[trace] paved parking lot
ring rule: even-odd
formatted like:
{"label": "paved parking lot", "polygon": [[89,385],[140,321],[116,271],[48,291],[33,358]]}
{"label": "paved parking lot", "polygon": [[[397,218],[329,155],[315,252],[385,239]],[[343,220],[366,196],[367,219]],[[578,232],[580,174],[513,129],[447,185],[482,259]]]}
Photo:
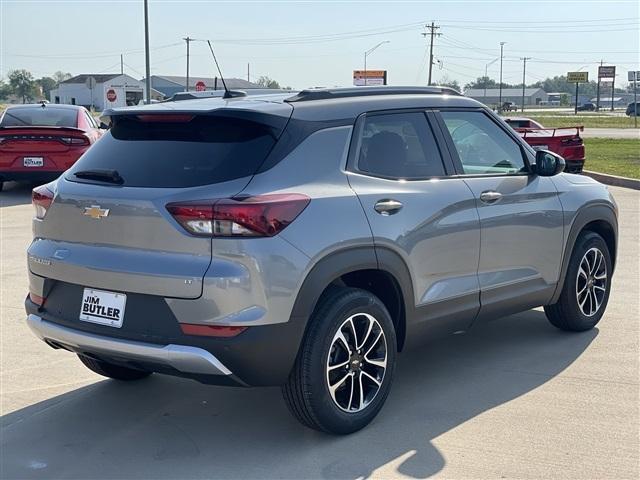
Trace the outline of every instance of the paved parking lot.
{"label": "paved parking lot", "polygon": [[31,210],[28,187],[11,184],[0,195],[0,237],[1,287],[0,336],[1,403],[0,478],[349,478],[423,478],[431,476],[453,478],[639,478],[640,394],[639,373],[640,265],[640,192],[612,188],[621,210],[619,260],[609,307],[598,328],[581,334],[566,334],[551,327],[539,309],[497,320],[467,334],[432,342],[421,349],[401,355],[393,390],[379,417],[367,429],[348,437],[329,437],[301,427],[287,412],[278,389],[234,389],[205,386],[188,380],[157,376],[128,385],[105,380],[83,367],[73,354],[51,350],[31,334],[25,324],[22,302],[27,290],[25,250],[29,242]]}

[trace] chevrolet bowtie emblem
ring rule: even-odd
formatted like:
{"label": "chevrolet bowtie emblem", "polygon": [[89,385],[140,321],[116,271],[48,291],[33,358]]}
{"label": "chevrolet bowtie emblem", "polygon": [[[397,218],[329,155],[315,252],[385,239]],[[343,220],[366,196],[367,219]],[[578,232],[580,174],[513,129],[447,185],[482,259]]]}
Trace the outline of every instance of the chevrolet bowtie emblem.
{"label": "chevrolet bowtie emblem", "polygon": [[94,219],[99,219],[108,216],[109,212],[109,209],[103,209],[98,205],[94,205],[84,208],[83,214],[90,217]]}

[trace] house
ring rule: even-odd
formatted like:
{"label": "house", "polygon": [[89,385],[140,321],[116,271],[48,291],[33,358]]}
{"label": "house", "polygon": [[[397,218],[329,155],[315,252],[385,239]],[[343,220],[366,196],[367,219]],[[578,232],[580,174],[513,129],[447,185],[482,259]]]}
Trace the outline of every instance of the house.
{"label": "house", "polygon": [[[113,107],[136,105],[145,98],[146,86],[143,82],[125,74],[80,74],[60,83],[56,89],[50,91],[50,102],[55,103],[81,105],[88,108],[92,107],[96,110],[102,110]],[[152,99],[162,99],[163,95],[159,92],[152,90],[151,95]]]}
{"label": "house", "polygon": [[[166,99],[178,92],[186,91],[186,77],[182,76],[151,75],[150,78],[152,88],[163,94]],[[197,84],[204,84],[205,90],[219,90],[223,89],[221,80],[217,77],[193,77],[189,76],[189,90],[196,90]],[[252,82],[237,78],[225,78],[226,84],[229,89],[240,89],[263,88]],[[145,79],[140,80],[144,83]]]}
{"label": "house", "polygon": [[[489,88],[487,89],[469,89],[464,92],[465,96],[472,98],[487,105],[498,106],[500,102],[500,88]],[[525,106],[530,105],[538,105],[542,102],[549,102],[549,96],[542,88],[525,88],[524,93],[524,102]],[[523,92],[522,88],[503,88],[501,99],[502,103],[507,102],[511,102],[517,105],[521,105]]]}

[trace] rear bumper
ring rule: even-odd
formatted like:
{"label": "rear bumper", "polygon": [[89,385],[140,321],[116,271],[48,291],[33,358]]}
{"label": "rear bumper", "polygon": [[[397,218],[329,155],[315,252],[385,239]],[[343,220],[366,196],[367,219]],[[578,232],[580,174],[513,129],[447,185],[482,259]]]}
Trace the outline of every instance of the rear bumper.
{"label": "rear bumper", "polygon": [[29,181],[46,183],[56,179],[65,171],[63,170],[50,171],[36,170],[22,171],[4,170],[0,170],[0,181]]}
{"label": "rear bumper", "polygon": [[119,359],[124,362],[132,362],[165,366],[186,374],[199,375],[232,375],[231,371],[209,352],[203,349],[190,346],[170,344],[165,346],[102,336],[69,328],[49,322],[34,314],[28,314],[27,319],[27,324],[36,335],[54,348],[63,348],[81,354],[88,353],[105,357],[111,359]]}
{"label": "rear bumper", "polygon": [[580,159],[574,160],[565,159],[566,166],[565,168],[565,172],[570,173],[578,173],[582,172],[584,165],[585,161],[584,159]]}

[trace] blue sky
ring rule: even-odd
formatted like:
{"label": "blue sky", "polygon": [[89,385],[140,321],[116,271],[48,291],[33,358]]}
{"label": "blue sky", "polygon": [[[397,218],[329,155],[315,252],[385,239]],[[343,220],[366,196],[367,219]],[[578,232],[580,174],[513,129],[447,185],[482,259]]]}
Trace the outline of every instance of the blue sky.
{"label": "blue sky", "polygon": [[[150,0],[151,74],[185,75],[185,42],[180,39],[187,35],[199,39],[212,39],[225,76],[246,78],[249,62],[252,80],[264,74],[295,88],[352,84],[352,70],[363,68],[363,52],[381,41],[390,41],[376,50],[368,59],[368,69],[388,69],[391,84],[426,84],[427,74],[426,47],[423,24],[433,21],[442,26],[433,51],[441,64],[434,67],[434,79],[446,77],[465,83],[484,74],[485,65],[499,56],[499,42],[505,41],[504,81],[510,83],[522,82],[522,56],[532,57],[527,66],[527,84],[551,75],[582,69],[594,79],[598,61],[618,65],[618,84],[626,85],[626,70],[640,69],[640,1],[528,1],[366,2],[350,1],[297,2],[279,1],[250,2],[178,1]],[[73,73],[112,73],[120,70],[119,53],[124,52],[125,72],[140,79],[144,72],[143,1],[62,1],[0,0],[0,73],[4,78],[10,69],[26,68],[38,77],[61,70]],[[191,43],[191,75],[215,76],[214,67],[206,43]],[[498,78],[499,61],[488,68],[490,77]]]}

